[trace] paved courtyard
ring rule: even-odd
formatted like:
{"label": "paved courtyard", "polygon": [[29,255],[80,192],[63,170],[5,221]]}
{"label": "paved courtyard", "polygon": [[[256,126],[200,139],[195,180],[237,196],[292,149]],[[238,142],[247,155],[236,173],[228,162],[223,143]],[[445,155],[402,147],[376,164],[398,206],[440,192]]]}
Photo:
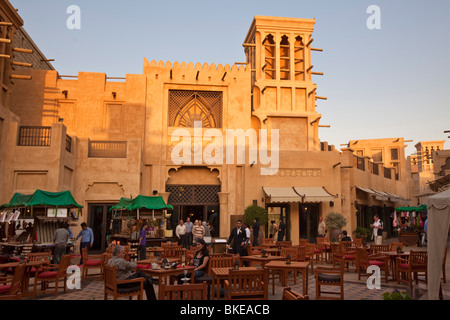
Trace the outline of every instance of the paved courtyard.
{"label": "paved courtyard", "polygon": [[[397,290],[401,292],[407,291],[414,300],[427,300],[427,288],[426,283],[419,281],[419,285],[413,284],[413,292],[409,292],[409,286],[405,283],[397,284],[396,280],[385,283],[383,273],[381,281],[381,289],[368,289],[366,283],[367,277],[363,276],[358,281],[358,274],[354,271],[345,272],[344,279],[344,300],[383,300],[383,293]],[[64,294],[61,287],[57,298],[52,294],[40,294],[34,299],[39,300],[104,300],[104,286],[103,281],[98,278],[87,279],[82,281],[80,290],[75,289],[69,290]],[[281,300],[283,289],[280,282],[276,280],[275,291],[275,295],[272,294],[272,280],[269,281],[269,300]],[[315,276],[309,272],[308,277],[308,294],[311,300],[315,300]],[[302,293],[302,279],[301,275],[298,276],[296,286],[293,282],[293,275],[290,275],[288,284],[291,288],[299,293]],[[450,300],[450,281],[446,283],[442,283],[442,289],[444,300]],[[415,250],[424,250],[427,248],[418,248],[414,246],[407,246],[404,251]],[[446,274],[450,275],[450,262],[447,258],[446,265]],[[33,281],[31,278],[30,283],[30,291],[33,291]],[[156,294],[158,294],[158,285],[154,284]],[[33,300],[33,297],[26,297],[22,300]],[[91,268],[90,273],[94,273],[97,271]],[[450,241],[446,246],[450,248]],[[314,267],[321,264],[314,263]],[[60,287],[63,286],[61,281]],[[112,299],[109,295],[108,299]]]}

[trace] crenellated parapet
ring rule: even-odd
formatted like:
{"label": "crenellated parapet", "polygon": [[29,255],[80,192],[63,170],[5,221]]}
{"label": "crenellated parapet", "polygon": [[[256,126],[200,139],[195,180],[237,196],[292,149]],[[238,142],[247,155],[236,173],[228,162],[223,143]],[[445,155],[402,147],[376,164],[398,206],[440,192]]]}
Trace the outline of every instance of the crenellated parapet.
{"label": "crenellated parapet", "polygon": [[170,61],[164,63],[161,59],[158,63],[156,60],[149,61],[148,59],[144,58],[144,74],[150,76],[154,76],[156,80],[162,77],[166,80],[181,81],[188,81],[191,83],[195,83],[195,81],[204,82],[218,82],[216,81],[228,82],[246,77],[250,77],[250,67],[235,64],[231,66],[228,64],[223,65],[219,64],[198,63],[188,62],[190,63],[174,61],[173,65]]}

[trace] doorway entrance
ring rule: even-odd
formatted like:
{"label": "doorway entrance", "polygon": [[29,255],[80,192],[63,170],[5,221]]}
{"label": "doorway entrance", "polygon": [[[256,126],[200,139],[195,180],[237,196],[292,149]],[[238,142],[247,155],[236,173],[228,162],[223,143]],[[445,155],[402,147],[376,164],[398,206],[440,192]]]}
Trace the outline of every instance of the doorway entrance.
{"label": "doorway entrance", "polygon": [[195,223],[195,220],[199,220],[204,221],[205,219],[205,206],[182,206],[182,218],[185,222],[187,217],[190,217],[191,221]]}
{"label": "doorway entrance", "polygon": [[220,207],[219,200],[217,193],[220,192],[220,185],[166,185],[166,192],[170,192],[168,200],[168,204],[173,205],[172,223],[176,226],[179,219],[183,219],[185,221],[187,217],[190,217],[192,223],[196,220],[209,221],[213,229],[212,236],[219,236]]}
{"label": "doorway entrance", "polygon": [[[284,241],[291,241],[290,232],[291,227],[290,222],[290,205],[288,204],[280,204],[276,203],[278,204],[266,204],[266,209],[268,212],[269,219],[268,220],[268,225],[266,225],[266,230],[270,230],[271,222],[271,221],[275,221],[275,225],[279,225],[280,219],[281,217],[286,225],[286,231]],[[267,239],[270,235],[266,235]],[[275,238],[275,240],[277,236],[276,234]]]}
{"label": "doorway entrance", "polygon": [[104,251],[107,246],[107,240],[112,233],[112,229],[110,227],[112,216],[112,211],[108,210],[115,204],[107,203],[96,203],[94,204],[89,204],[88,209],[88,226],[92,229],[94,236],[94,240],[92,250]]}
{"label": "doorway entrance", "polygon": [[318,232],[319,214],[320,205],[316,203],[307,203],[305,204],[299,204],[299,233],[300,231],[299,237],[302,239],[308,239],[310,243],[315,243]]}

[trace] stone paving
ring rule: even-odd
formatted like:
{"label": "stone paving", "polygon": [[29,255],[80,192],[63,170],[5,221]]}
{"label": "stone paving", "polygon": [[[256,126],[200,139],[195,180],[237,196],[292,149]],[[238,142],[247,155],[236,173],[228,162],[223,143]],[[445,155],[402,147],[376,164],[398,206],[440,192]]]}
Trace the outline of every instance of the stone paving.
{"label": "stone paving", "polygon": [[[409,292],[409,286],[405,283],[397,284],[396,280],[385,283],[383,273],[381,281],[381,289],[368,289],[366,283],[367,277],[362,276],[360,281],[355,271],[347,271],[344,276],[344,300],[383,300],[382,294],[386,292],[391,292],[396,289],[401,292],[407,291],[414,300],[427,300],[427,288],[426,283],[419,281],[419,285],[413,284],[413,292]],[[64,294],[62,288],[59,291],[57,299],[53,294],[39,294],[34,300],[104,300],[104,283],[98,278],[84,280],[81,285],[81,290],[73,289]],[[283,289],[280,282],[276,280],[275,293],[276,294],[272,295],[272,280],[269,281],[269,300],[281,300]],[[309,272],[308,279],[308,294],[311,300],[315,300],[315,276]],[[302,279],[301,275],[298,276],[296,286],[293,282],[293,275],[290,275],[290,280],[287,285],[299,293],[302,293]],[[446,283],[442,283],[442,288],[444,300],[450,300],[450,281]],[[408,246],[405,251],[414,250],[424,250],[427,248],[419,248],[412,246]],[[446,273],[450,275],[450,262],[447,258],[446,267]],[[31,278],[30,283],[30,291],[32,291],[33,280]],[[22,300],[33,300],[33,297],[26,297]],[[154,287],[157,295],[158,287],[155,283]],[[314,267],[321,264],[314,263]],[[90,270],[93,274],[96,270]],[[450,241],[447,246],[450,247]],[[62,281],[60,285],[62,287]]]}

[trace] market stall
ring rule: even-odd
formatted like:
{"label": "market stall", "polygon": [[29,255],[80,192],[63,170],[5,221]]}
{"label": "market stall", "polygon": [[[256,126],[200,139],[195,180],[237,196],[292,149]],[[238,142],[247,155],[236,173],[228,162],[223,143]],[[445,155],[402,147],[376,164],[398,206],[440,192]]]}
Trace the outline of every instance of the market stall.
{"label": "market stall", "polygon": [[[53,250],[54,245],[53,240],[54,235],[57,228],[61,227],[64,222],[73,223],[77,221],[80,214],[82,206],[75,201],[70,191],[54,192],[43,191],[38,189],[32,194],[24,194],[18,193],[14,194],[9,203],[2,205],[2,211],[0,217],[0,225],[5,231],[5,237],[1,238],[2,256],[16,256],[25,255],[29,252],[35,252]],[[72,246],[71,242],[68,246]]]}
{"label": "market stall", "polygon": [[424,222],[426,218],[427,214],[427,209],[426,205],[421,205],[417,207],[399,207],[395,208],[393,224],[394,228],[398,231],[399,235],[399,241],[400,241],[407,245],[415,245],[419,243],[421,233],[423,233]]}
{"label": "market stall", "polygon": [[140,195],[133,199],[127,198],[121,198],[118,204],[110,208],[113,212],[112,224],[118,225],[111,228],[117,232],[111,235],[108,242],[120,243],[125,244],[136,242],[139,238],[139,233],[140,227],[145,221],[148,225],[147,232],[147,246],[160,246],[162,242],[166,242],[168,237],[172,236],[167,229],[167,218],[173,208],[171,205],[167,205],[161,196],[144,196]]}

